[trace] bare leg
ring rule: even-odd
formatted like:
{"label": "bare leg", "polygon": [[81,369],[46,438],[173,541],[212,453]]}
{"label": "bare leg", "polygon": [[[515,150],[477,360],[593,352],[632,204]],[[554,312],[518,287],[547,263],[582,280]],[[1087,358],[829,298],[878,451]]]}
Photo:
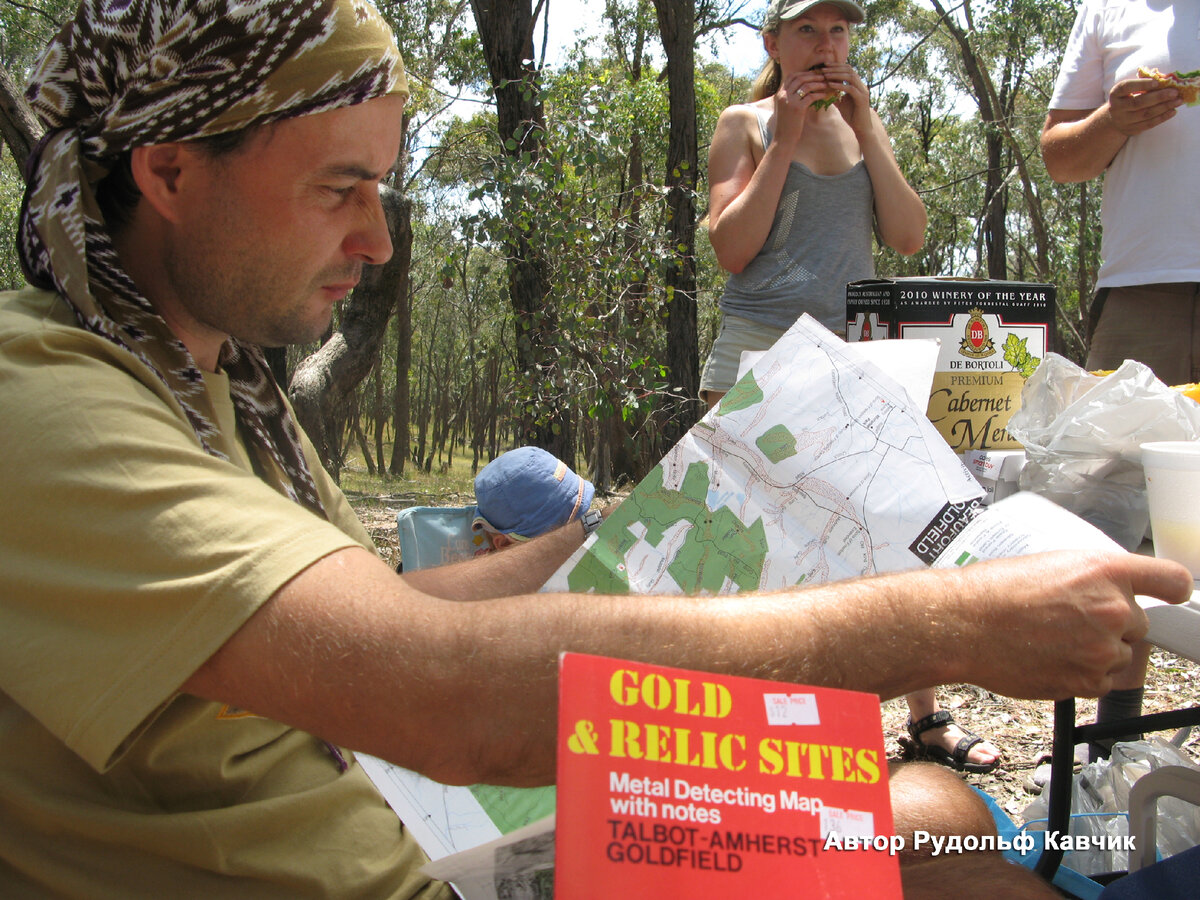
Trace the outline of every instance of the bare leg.
{"label": "bare leg", "polygon": [[1113,685],[1113,690],[1139,688],[1144,686],[1152,646],[1148,642],[1140,641],[1132,646],[1133,657],[1129,666],[1114,674]]}
{"label": "bare leg", "polygon": [[982,798],[957,775],[944,767],[929,762],[889,763],[889,788],[892,803],[895,833],[905,838],[906,851],[900,856],[903,863],[931,857],[932,848],[927,842],[920,852],[915,850],[913,836],[918,830],[935,837],[997,835],[994,820]]}
{"label": "bare leg", "polygon": [[710,390],[700,391],[701,398],[707,405],[707,409],[710,410],[722,399],[726,392],[723,391],[719,392]]}
{"label": "bare leg", "polygon": [[920,854],[913,851],[913,835],[919,830],[935,837],[997,835],[995,823],[984,801],[956,775],[943,767],[930,763],[905,763],[889,765],[889,782],[896,834],[904,837],[907,850],[900,854],[902,884],[906,900],[936,900],[955,895],[1014,898],[1020,900],[1061,897],[1058,893],[1030,870],[1004,859],[998,851],[983,851],[947,853],[934,857],[928,842]]}
{"label": "bare leg", "polygon": [[1015,900],[1058,900],[1060,894],[1024,866],[1009,862],[997,851],[951,852],[935,857],[929,844],[919,853],[912,851],[913,834],[920,830],[938,838],[947,838],[951,835],[996,835],[996,823],[983,799],[950,770],[929,762],[909,762],[889,765],[888,776],[896,834],[903,836],[908,850],[900,854],[900,876],[906,900],[942,900],[948,896],[1001,896]]}
{"label": "bare leg", "polygon": [[1000,854],[992,852],[939,857],[900,867],[904,900],[943,900],[948,896],[1002,897],[1008,900],[1061,900],[1062,895],[1031,870],[1006,860]]}
{"label": "bare leg", "polygon": [[[956,724],[929,729],[920,735],[919,740],[927,746],[936,745],[943,747],[947,752],[952,752],[957,744],[965,735],[962,729]],[[940,709],[937,701],[935,690],[931,688],[911,693],[906,695],[911,721],[916,722]],[[966,758],[969,763],[984,765],[992,764],[1000,758],[1000,750],[986,740],[971,747]]]}

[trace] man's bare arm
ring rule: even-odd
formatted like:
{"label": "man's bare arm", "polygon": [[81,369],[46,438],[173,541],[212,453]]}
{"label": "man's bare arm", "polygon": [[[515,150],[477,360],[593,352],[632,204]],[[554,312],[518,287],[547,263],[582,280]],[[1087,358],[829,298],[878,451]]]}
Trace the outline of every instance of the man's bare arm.
{"label": "man's bare arm", "polygon": [[539,594],[469,603],[440,600],[417,591],[366,550],[339,551],[309,567],[280,590],[182,687],[187,692],[239,706],[352,748],[367,751],[448,782],[549,783],[554,777],[558,653],[571,650],[750,676],[857,689],[892,696],[940,683],[971,682],[1016,697],[1094,696],[1108,691],[1113,673],[1129,663],[1130,643],[1145,635],[1146,617],[1132,602],[1134,592],[1180,601],[1191,593],[1191,575],[1174,563],[1132,555],[1058,554],[974,565],[967,570],[928,570],[771,594],[708,598]]}
{"label": "man's bare arm", "polygon": [[566,525],[529,541],[510,544],[501,552],[494,552],[457,563],[404,572],[404,580],[413,588],[436,597],[452,600],[470,601],[537,592],[581,544],[586,536],[580,520],[573,520]]}
{"label": "man's bare arm", "polygon": [[1097,177],[1106,170],[1128,138],[1161,124],[1174,116],[1182,101],[1177,90],[1162,87],[1152,79],[1135,78],[1119,82],[1111,89],[1107,102],[1096,109],[1050,109],[1044,124],[1041,140],[1042,155],[1048,172],[1055,181],[1062,183],[1087,181]]}

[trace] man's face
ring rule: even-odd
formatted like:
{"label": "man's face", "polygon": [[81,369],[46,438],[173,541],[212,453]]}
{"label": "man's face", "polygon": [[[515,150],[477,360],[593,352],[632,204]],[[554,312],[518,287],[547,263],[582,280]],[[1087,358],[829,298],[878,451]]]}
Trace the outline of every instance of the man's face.
{"label": "man's face", "polygon": [[404,97],[386,96],[350,107],[289,119],[261,129],[235,152],[214,159],[195,146],[184,145],[193,165],[181,198],[179,227],[168,229],[164,266],[167,296],[154,299],[173,326],[206,342],[227,335],[268,346],[317,340],[330,325],[333,306],[358,283],[364,263],[379,264],[390,258],[392,247],[378,194],[378,185],[398,157]]}

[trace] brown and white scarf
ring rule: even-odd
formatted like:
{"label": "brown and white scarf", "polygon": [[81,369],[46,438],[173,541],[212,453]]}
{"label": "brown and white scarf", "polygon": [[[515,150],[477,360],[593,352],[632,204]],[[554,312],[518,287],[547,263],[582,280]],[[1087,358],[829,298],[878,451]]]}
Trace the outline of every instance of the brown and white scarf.
{"label": "brown and white scarf", "polygon": [[[217,430],[215,415],[194,359],[122,269],[94,193],[122,153],[139,146],[201,138],[283,119],[348,106],[390,93],[408,94],[403,65],[391,29],[367,0],[261,0],[254,2],[215,0],[87,0],[48,47],[27,87],[26,96],[48,132],[33,155],[19,224],[18,251],[29,282],[63,296],[84,328],[127,349],[155,371],[177,399],[201,446],[210,454],[225,458],[210,442]],[[231,338],[223,349],[220,364],[228,375],[242,433],[259,476],[289,498],[322,516],[324,512],[296,430],[259,348]]]}

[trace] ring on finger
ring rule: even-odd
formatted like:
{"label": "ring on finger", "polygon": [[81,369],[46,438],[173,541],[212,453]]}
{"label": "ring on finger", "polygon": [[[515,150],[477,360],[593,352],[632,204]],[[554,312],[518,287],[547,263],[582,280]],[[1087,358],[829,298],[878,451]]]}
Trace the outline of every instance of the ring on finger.
{"label": "ring on finger", "polygon": [[805,96],[806,92],[802,89],[797,89],[795,96],[797,100],[801,99]]}

